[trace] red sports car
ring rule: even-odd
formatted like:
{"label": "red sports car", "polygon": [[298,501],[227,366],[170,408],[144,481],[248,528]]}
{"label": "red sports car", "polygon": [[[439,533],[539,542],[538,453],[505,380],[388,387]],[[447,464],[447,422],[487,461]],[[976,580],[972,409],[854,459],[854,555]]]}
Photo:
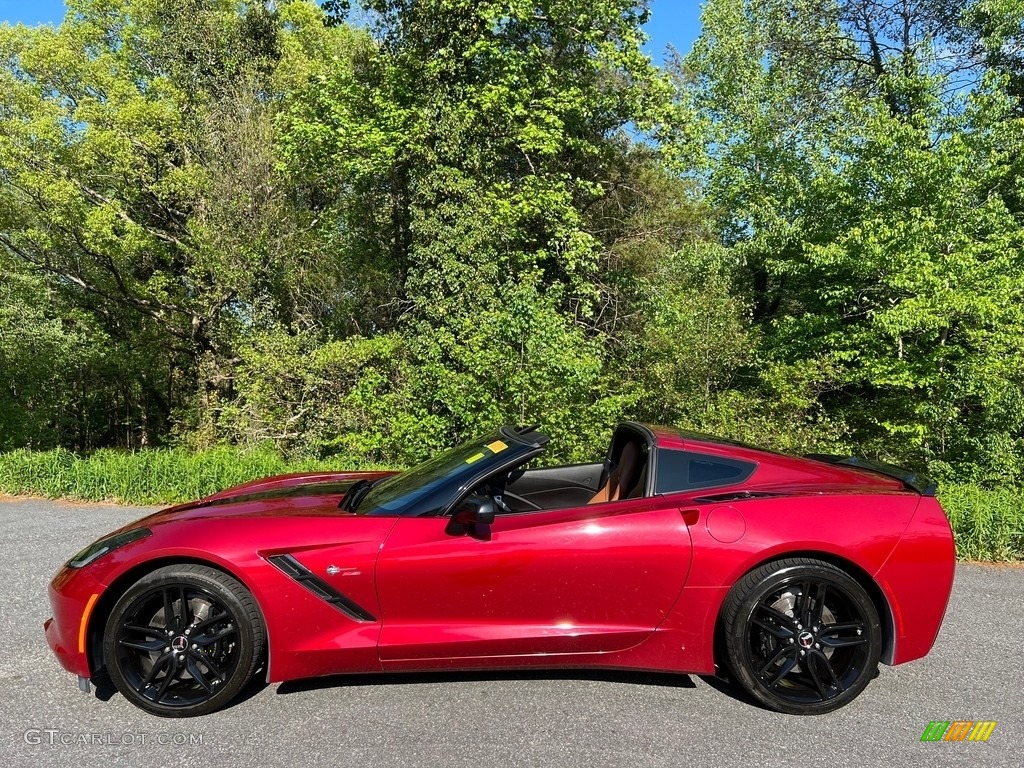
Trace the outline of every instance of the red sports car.
{"label": "red sports car", "polygon": [[857,459],[789,456],[705,436],[625,422],[616,428],[605,461],[592,464],[531,468],[549,440],[533,427],[505,427],[400,473],[359,472],[288,475],[260,480],[151,515],[91,544],[67,563],[50,586],[53,617],[44,624],[48,641],[64,668],[79,676],[83,689],[103,668],[123,695],[140,708],[164,717],[206,714],[230,702],[258,670],[271,682],[331,674],[394,671],[594,667],[728,675],[762,705],[790,714],[819,714],[847,704],[863,690],[881,662],[898,665],[928,654],[942,621],[954,575],[954,547],[949,525],[931,486],[910,472]]}

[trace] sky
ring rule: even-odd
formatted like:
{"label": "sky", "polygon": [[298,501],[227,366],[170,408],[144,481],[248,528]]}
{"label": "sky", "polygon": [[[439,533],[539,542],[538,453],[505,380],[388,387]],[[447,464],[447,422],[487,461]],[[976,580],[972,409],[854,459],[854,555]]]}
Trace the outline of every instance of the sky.
{"label": "sky", "polygon": [[[696,0],[651,0],[651,20],[645,29],[651,40],[646,47],[648,53],[656,63],[660,63],[668,45],[672,44],[682,53],[687,53],[699,33],[700,3]],[[0,21],[30,24],[50,23],[59,24],[65,12],[63,0],[0,0]]]}

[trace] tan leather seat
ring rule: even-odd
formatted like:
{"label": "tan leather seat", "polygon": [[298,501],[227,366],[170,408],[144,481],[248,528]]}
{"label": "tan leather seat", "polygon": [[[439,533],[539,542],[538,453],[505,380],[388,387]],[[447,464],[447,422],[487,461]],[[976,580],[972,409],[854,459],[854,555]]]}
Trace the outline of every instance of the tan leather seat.
{"label": "tan leather seat", "polygon": [[644,458],[642,448],[636,440],[629,440],[622,449],[617,466],[610,472],[606,481],[587,504],[595,504],[629,498],[635,492],[644,466]]}

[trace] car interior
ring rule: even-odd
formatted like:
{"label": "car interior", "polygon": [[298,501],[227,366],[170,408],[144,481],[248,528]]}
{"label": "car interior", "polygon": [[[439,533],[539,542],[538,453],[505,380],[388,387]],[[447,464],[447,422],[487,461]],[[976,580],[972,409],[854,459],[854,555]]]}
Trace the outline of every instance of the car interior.
{"label": "car interior", "polygon": [[623,424],[616,428],[604,462],[526,469],[518,468],[498,478],[491,478],[479,487],[476,492],[493,498],[500,514],[584,506],[647,496],[648,465],[651,451],[650,438],[631,425]]}

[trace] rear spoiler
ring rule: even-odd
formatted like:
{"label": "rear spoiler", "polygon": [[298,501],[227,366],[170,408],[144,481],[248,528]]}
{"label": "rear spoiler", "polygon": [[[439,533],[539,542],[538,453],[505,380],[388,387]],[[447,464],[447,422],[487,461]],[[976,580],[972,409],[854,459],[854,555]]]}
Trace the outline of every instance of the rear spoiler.
{"label": "rear spoiler", "polygon": [[862,469],[896,479],[902,482],[907,488],[915,491],[923,496],[934,497],[937,491],[937,484],[921,474],[892,465],[858,457],[845,457],[836,455],[820,454],[809,454],[804,457],[806,458],[832,464],[844,465]]}

